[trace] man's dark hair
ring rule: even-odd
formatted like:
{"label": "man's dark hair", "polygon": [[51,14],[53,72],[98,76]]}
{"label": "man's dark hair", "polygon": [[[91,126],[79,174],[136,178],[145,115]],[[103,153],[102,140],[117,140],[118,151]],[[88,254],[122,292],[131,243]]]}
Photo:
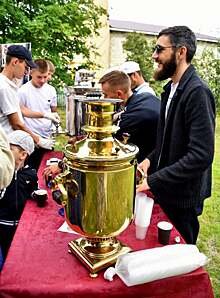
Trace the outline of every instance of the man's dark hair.
{"label": "man's dark hair", "polygon": [[[10,55],[6,55],[5,61],[6,65],[8,65],[14,57],[13,57]],[[24,60],[24,59],[23,58],[23,60]]]}
{"label": "man's dark hair", "polygon": [[172,26],[174,27],[169,27],[164,29],[159,33],[158,38],[163,35],[167,35],[170,39],[171,44],[177,48],[183,46],[187,47],[186,62],[190,63],[196,51],[197,41],[196,42],[196,37],[193,31],[186,26]]}
{"label": "man's dark hair", "polygon": [[[11,61],[13,58],[17,58],[17,57],[9,55],[6,55],[6,59],[5,60],[7,66]],[[26,59],[20,58],[18,58],[20,62],[24,61]]]}

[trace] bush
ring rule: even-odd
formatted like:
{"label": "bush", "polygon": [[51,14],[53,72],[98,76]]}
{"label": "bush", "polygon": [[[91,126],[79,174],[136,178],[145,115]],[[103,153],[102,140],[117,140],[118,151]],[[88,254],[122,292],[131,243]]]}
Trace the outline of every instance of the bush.
{"label": "bush", "polygon": [[205,82],[206,82],[213,93],[216,101],[216,107],[219,113],[220,111],[220,83],[219,85],[220,77],[220,59],[215,58],[214,54],[212,50],[213,49],[207,49],[202,52],[202,54],[200,58],[196,57],[193,59],[193,63],[196,68],[198,73]]}

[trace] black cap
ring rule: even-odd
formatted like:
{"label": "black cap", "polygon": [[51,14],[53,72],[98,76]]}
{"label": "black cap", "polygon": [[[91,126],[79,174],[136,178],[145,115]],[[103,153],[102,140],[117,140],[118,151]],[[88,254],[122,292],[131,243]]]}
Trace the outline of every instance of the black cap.
{"label": "black cap", "polygon": [[18,58],[23,59],[25,60],[29,67],[34,68],[36,68],[37,67],[35,63],[33,62],[31,53],[28,49],[23,46],[19,45],[12,45],[8,47],[7,51],[7,55]]}

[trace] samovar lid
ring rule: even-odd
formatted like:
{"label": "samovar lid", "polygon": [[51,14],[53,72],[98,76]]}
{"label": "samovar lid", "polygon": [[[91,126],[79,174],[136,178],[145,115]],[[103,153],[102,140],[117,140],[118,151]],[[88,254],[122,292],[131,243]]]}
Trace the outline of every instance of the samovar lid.
{"label": "samovar lid", "polygon": [[130,160],[134,158],[137,154],[139,150],[137,146],[132,144],[124,144],[115,138],[111,137],[107,139],[103,140],[99,140],[91,139],[86,137],[84,140],[77,141],[74,145],[68,144],[65,148],[65,156],[72,160],[77,160],[95,162],[99,161],[108,162],[115,162],[123,160]]}

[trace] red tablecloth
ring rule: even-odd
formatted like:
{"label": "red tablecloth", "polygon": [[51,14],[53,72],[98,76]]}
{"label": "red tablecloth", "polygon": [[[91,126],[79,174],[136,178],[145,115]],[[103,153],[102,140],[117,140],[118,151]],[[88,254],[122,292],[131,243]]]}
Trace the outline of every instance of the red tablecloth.
{"label": "red tablecloth", "polygon": [[[1,274],[0,285],[0,297],[19,297],[23,298],[32,297],[60,297],[65,298],[86,297],[136,297],[165,298],[214,298],[208,273],[201,268],[191,273],[175,277],[168,278],[145,284],[131,287],[126,287],[119,277],[115,277],[113,282],[106,281],[103,277],[103,270],[95,280],[91,278],[88,271],[75,256],[68,254],[68,241],[78,237],[75,235],[56,231],[60,227],[64,220],[58,213],[59,207],[50,197],[46,207],[42,208],[37,207],[34,201],[28,201],[22,216],[5,264]],[[134,225],[132,224],[118,238],[135,250],[150,248],[158,246],[156,224],[161,220],[166,220],[168,219],[157,204],[154,207],[150,226],[145,240],[136,240]],[[56,156],[60,158],[60,154],[54,152],[49,155],[45,155],[39,172],[44,168],[46,159]],[[174,243],[174,237],[180,234],[173,228],[170,244]],[[45,187],[42,177],[40,177],[40,187]]]}

